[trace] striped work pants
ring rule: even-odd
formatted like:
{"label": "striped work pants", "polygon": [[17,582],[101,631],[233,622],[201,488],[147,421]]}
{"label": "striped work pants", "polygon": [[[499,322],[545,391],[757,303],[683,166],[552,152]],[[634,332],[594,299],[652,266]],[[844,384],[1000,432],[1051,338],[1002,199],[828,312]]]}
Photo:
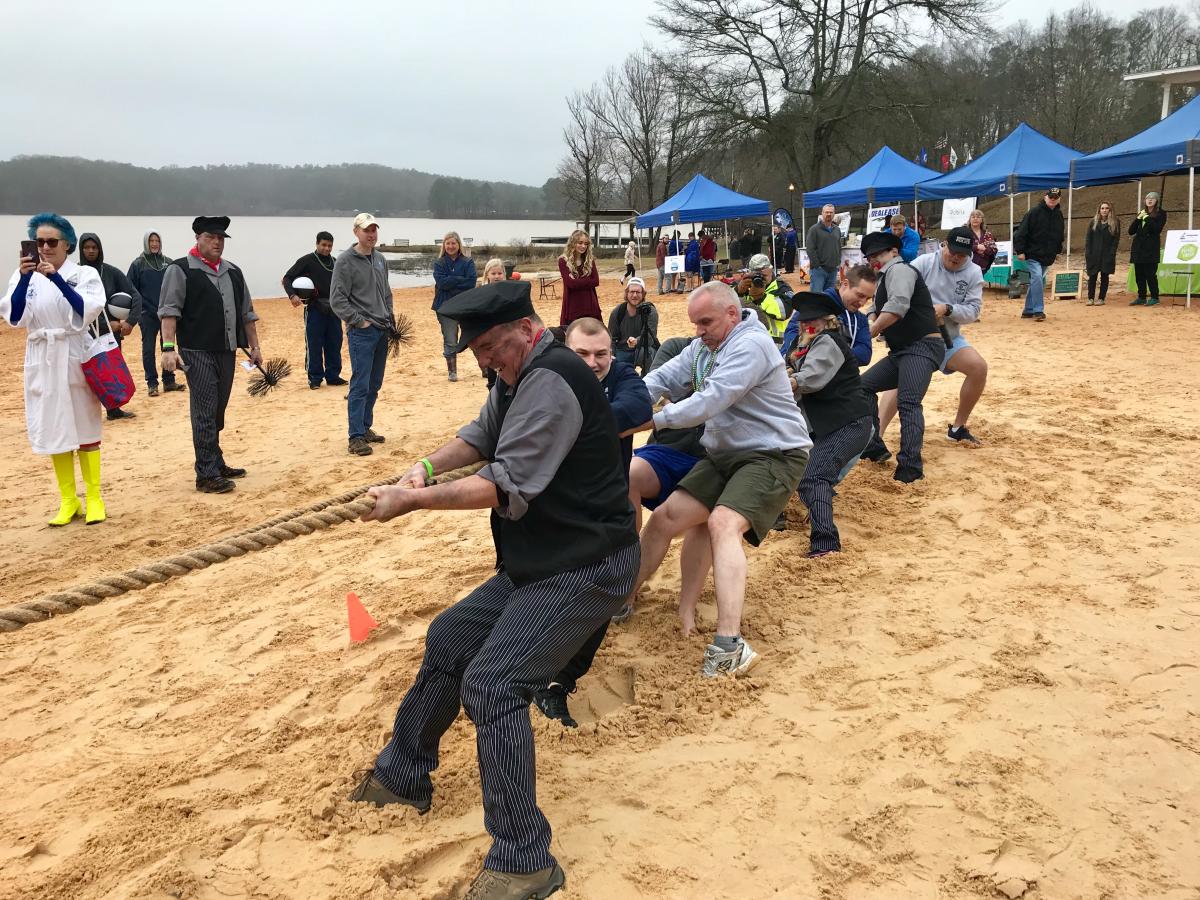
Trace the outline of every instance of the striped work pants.
{"label": "striped work pants", "polygon": [[231,395],[235,369],[235,353],[231,351],[206,351],[181,348],[180,353],[186,372],[195,458],[195,471],[197,479],[220,477],[225,461],[220,447],[219,436],[224,426],[225,412]]}
{"label": "striped work pants", "polygon": [[924,430],[923,401],[934,373],[940,369],[946,348],[940,336],[921,338],[902,350],[891,352],[862,375],[862,382],[871,402],[875,433],[863,455],[870,457],[885,450],[879,428],[877,394],[881,392],[896,389],[898,413],[900,424],[900,447],[897,457],[898,472],[923,473],[922,452]]}
{"label": "striped work pants", "polygon": [[596,629],[618,611],[633,588],[640,560],[640,546],[636,541],[601,561],[517,587],[502,570],[432,621],[427,634],[424,658],[415,681],[398,708],[391,740],[375,761],[375,777],[394,793],[419,802],[432,800],[431,772],[437,767],[440,738],[463,708],[476,727],[485,827],[494,840],[483,866],[508,873],[528,873],[553,866],[550,825],[536,804],[536,763],[528,708],[534,691],[545,686]]}
{"label": "striped work pants", "polygon": [[810,552],[841,550],[839,533],[834,522],[833,507],[834,487],[847,463],[859,456],[866,446],[872,434],[872,418],[868,415],[852,421],[832,432],[814,440],[798,493],[810,514]]}

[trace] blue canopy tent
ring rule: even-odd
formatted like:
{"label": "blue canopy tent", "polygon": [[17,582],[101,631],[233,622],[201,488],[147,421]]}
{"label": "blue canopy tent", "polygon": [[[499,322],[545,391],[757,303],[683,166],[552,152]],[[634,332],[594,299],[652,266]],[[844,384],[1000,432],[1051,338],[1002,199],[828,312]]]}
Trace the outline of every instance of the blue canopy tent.
{"label": "blue canopy tent", "polygon": [[[769,217],[771,213],[769,202],[738,193],[697,174],[679,191],[659,206],[637,217],[636,224],[638,228],[649,228],[672,224],[691,223],[761,216]],[[727,227],[725,233],[728,254],[729,237]]]}
{"label": "blue canopy tent", "polygon": [[[1186,169],[1189,174],[1188,229],[1193,229],[1194,168],[1200,159],[1200,95],[1162,120],[1126,140],[1072,161],[1070,173],[1071,186],[1101,185],[1141,179],[1146,176],[1179,173]],[[1188,277],[1188,307],[1191,299],[1191,281]]]}
{"label": "blue canopy tent", "polygon": [[915,198],[914,185],[937,177],[937,173],[900,156],[885,144],[871,159],[849,175],[827,186],[804,194],[802,198],[802,207],[815,208],[831,203],[837,206],[861,206],[876,203],[896,203]]}

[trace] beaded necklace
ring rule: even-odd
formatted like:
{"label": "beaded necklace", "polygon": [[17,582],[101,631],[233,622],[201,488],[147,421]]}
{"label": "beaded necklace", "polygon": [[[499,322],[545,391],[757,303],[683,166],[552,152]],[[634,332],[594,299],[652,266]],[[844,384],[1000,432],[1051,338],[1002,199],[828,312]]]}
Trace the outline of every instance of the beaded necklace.
{"label": "beaded necklace", "polygon": [[716,358],[717,354],[716,351],[709,351],[706,364],[703,373],[701,373],[701,354],[706,348],[702,345],[695,355],[693,363],[693,382],[694,390],[698,392],[702,389],[707,379],[715,366]]}
{"label": "beaded necklace", "polygon": [[319,264],[324,269],[329,272],[333,272],[334,266],[332,265],[326,266],[322,259],[322,257],[314,251],[313,254],[317,259]]}

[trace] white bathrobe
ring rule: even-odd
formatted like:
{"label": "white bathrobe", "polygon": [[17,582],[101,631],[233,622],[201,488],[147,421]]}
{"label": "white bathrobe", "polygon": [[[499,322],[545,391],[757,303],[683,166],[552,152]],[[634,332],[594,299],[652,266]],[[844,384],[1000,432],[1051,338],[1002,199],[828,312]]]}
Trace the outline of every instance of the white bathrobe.
{"label": "white bathrobe", "polygon": [[11,323],[12,297],[20,277],[19,269],[10,280],[8,289],[0,303],[0,314],[6,322],[28,330],[24,368],[24,390],[28,434],[34,454],[48,455],[76,450],[79,446],[100,442],[102,424],[101,405],[84,378],[81,366],[88,343],[87,326],[101,314],[107,301],[99,272],[89,266],[80,266],[68,259],[58,272],[84,300],[84,315],[77,315],[55,284],[39,273],[34,272],[28,287],[26,307],[20,321]]}

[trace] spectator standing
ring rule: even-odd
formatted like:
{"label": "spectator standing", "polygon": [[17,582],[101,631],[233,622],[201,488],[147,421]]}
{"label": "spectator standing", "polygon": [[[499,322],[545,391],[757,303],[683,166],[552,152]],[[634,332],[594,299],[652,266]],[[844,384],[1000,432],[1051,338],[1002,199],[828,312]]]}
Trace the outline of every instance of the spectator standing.
{"label": "spectator standing", "polygon": [[630,279],[624,290],[625,302],[611,310],[608,321],[608,332],[611,336],[613,357],[626,365],[638,367],[644,375],[648,370],[659,345],[657,334],[659,314],[654,304],[646,300],[645,288],[643,280],[635,277]]}
{"label": "spectator standing", "polygon": [[790,274],[794,272],[796,262],[798,245],[798,237],[794,223],[789,222],[784,234],[785,240],[785,245],[783,259],[783,269],[785,273]]}
{"label": "spectator standing", "polygon": [[694,232],[690,232],[685,250],[685,261],[686,289],[690,291],[699,285],[701,278],[700,244]]}
{"label": "spectator standing", "polygon": [[1044,286],[1045,272],[1052,264],[1062,249],[1065,225],[1060,206],[1061,191],[1057,188],[1049,188],[1041,201],[1025,214],[1014,233],[1013,250],[1018,259],[1026,262],[1031,275],[1024,308],[1020,317],[1037,321],[1045,321],[1044,304]]}
{"label": "spectator standing", "polygon": [[65,526],[85,512],[75,492],[74,457],[77,450],[86,491],[86,522],[93,525],[104,520],[106,513],[100,491],[101,404],[81,374],[89,326],[105,313],[106,297],[99,274],[91,267],[79,266],[67,257],[76,247],[76,234],[69,221],[55,213],[41,213],[28,220],[28,237],[38,245],[34,256],[19,256],[19,268],[11,277],[6,294],[0,300],[0,316],[8,325],[27,329],[23,372],[26,428],[33,454],[51,457],[61,497],[60,511],[48,522],[52,526]]}
{"label": "spectator standing", "polygon": [[[1085,268],[1088,280],[1088,298],[1087,305],[1105,305],[1110,275],[1115,272],[1116,256],[1120,238],[1120,223],[1109,201],[1101,201],[1095,216],[1088,226],[1085,237]],[[1099,297],[1097,302],[1095,291],[1098,274],[1100,281]]]}
{"label": "spectator standing", "polygon": [[757,252],[757,248],[758,242],[752,227],[746,227],[739,243],[739,258],[741,262],[741,268],[746,270],[750,258]]}
{"label": "spectator standing", "polygon": [[378,224],[371,213],[361,213],[354,219],[353,230],[357,242],[337,256],[331,283],[331,308],[347,326],[347,343],[352,371],[347,399],[348,425],[348,453],[364,456],[372,454],[371,443],[382,443],[386,438],[373,431],[373,411],[385,374],[388,349],[388,334],[394,323],[393,301],[385,258],[375,247],[378,241]]}
{"label": "spectator standing", "polygon": [[[140,324],[142,339],[142,359],[149,396],[159,396],[159,376],[157,364],[157,353],[161,349],[160,324],[158,313],[163,277],[171,261],[162,252],[161,237],[157,231],[146,231],[143,240],[143,252],[129,266],[127,277],[142,298]],[[185,387],[177,382],[175,373],[162,373],[162,388],[164,392],[184,391]]]}
{"label": "spectator standing", "polygon": [[663,235],[659,239],[656,249],[656,265],[658,273],[658,287],[657,291],[658,295],[662,295],[667,292],[664,289],[664,284],[667,283],[667,276],[665,272],[665,259],[667,255],[668,245],[668,240],[667,236]]}
{"label": "spectator standing", "polygon": [[987,228],[983,211],[976,209],[970,213],[968,226],[973,237],[974,245],[972,260],[980,269],[982,273],[986,273],[993,263],[998,250],[993,234]]}
{"label": "spectator standing", "polygon": [[[463,249],[461,238],[457,232],[451,231],[445,234],[434,268],[435,294],[432,308],[437,313],[443,303],[463,292],[475,288],[478,279],[474,261]],[[438,313],[438,319],[443,339],[443,355],[445,359],[449,382],[457,382],[456,352],[454,348],[458,342],[458,324],[453,320]]]}
{"label": "spectator standing", "polygon": [[[677,256],[684,255],[684,245],[680,238],[680,232],[675,230],[668,245],[667,256]],[[685,277],[685,273],[675,273],[669,276],[668,287],[669,292],[676,293],[682,293],[682,285]]]}
{"label": "spectator standing", "polygon": [[[310,389],[319,389],[323,380],[332,387],[348,384],[340,375],[342,366],[341,352],[344,338],[341,320],[334,313],[330,304],[331,285],[335,262],[332,256],[334,240],[332,234],[322,230],[316,236],[315,250],[299,258],[284,275],[281,282],[293,308],[303,307],[304,313],[306,370]],[[307,277],[313,282],[315,292],[311,298],[303,299],[293,287],[293,282],[299,277]]]}
{"label": "spectator standing", "polygon": [[700,262],[702,282],[706,283],[712,279],[715,272],[717,247],[716,242],[710,234],[703,230],[699,233],[700,243]]}
{"label": "spectator standing", "polygon": [[904,262],[911,263],[919,253],[921,239],[918,231],[907,225],[907,220],[903,215],[897,214],[891,217],[889,225],[892,232],[901,242],[900,255]]}
{"label": "spectator standing", "polygon": [[577,229],[570,236],[558,260],[558,264],[563,286],[563,296],[560,317],[560,327],[565,328],[575,319],[588,317],[598,319],[602,316],[596,290],[599,284],[599,275],[590,237],[585,231]]}
{"label": "spectator standing", "polygon": [[774,224],[772,228],[772,248],[771,261],[774,268],[778,271],[783,271],[786,251],[786,236],[782,227],[778,224]]}
{"label": "spectator standing", "polygon": [[1166,214],[1161,208],[1161,199],[1159,193],[1154,191],[1146,193],[1144,206],[1130,225],[1128,230],[1131,237],[1131,262],[1134,267],[1138,296],[1129,305],[1159,305],[1159,292],[1157,269],[1161,258],[1160,237],[1166,223]]}
{"label": "spectator standing", "polygon": [[[80,264],[92,267],[99,273],[105,290],[106,298],[110,300],[115,294],[122,293],[129,295],[133,301],[127,320],[118,319],[110,313],[106,313],[109,326],[119,346],[122,342],[124,337],[131,333],[135,324],[140,320],[142,305],[141,296],[123,271],[113,265],[105,263],[102,245],[98,236],[93,233],[85,233],[79,237]],[[107,420],[113,420],[133,418],[136,414],[123,408],[117,408],[106,411]]]}
{"label": "spectator standing", "polygon": [[819,219],[810,227],[806,236],[806,248],[809,256],[810,272],[810,285],[812,292],[819,293],[836,284],[836,276],[841,264],[842,242],[841,231],[834,219],[836,210],[833,204],[827,204],[822,207]]}
{"label": "spectator standing", "polygon": [[626,268],[625,273],[621,279],[621,284],[624,285],[627,279],[636,276],[637,250],[635,242],[631,240],[627,244],[624,255],[624,260]]}

